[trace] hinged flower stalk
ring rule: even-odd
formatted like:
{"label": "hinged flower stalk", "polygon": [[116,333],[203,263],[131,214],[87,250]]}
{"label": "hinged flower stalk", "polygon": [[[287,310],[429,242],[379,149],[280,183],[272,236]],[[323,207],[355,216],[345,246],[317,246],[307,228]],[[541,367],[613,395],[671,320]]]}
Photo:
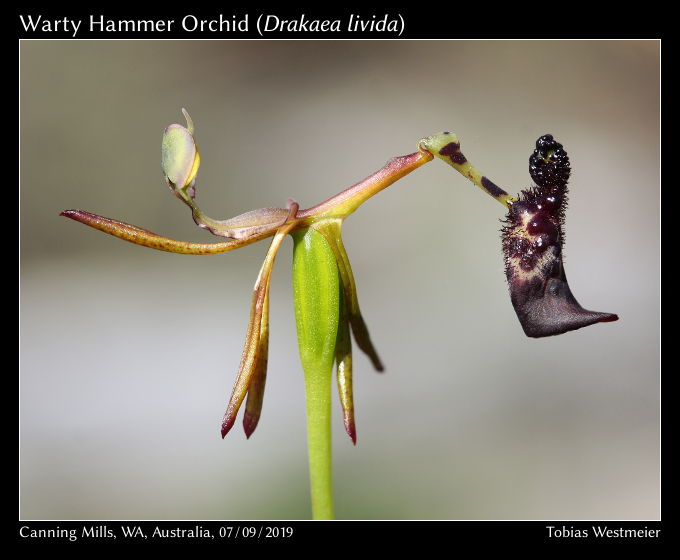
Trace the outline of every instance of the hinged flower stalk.
{"label": "hinged flower stalk", "polygon": [[244,400],[243,428],[249,438],[260,420],[267,370],[269,331],[269,288],[275,257],[286,235],[293,236],[293,291],[299,350],[305,378],[312,506],[314,519],[333,518],[331,463],[330,404],[332,373],[334,365],[346,432],[356,445],[356,437],[352,385],[352,336],[361,350],[366,353],[376,370],[383,371],[383,365],[372,343],[360,310],[355,282],[341,236],[342,222],[369,198],[437,156],[509,209],[501,234],[511,300],[526,335],[536,337],[554,335],[599,322],[617,320],[617,315],[584,310],[571,295],[562,264],[563,224],[570,165],[565,151],[549,134],[540,138],[530,159],[530,173],[536,185],[513,198],[467,162],[455,135],[447,132],[422,139],[415,153],[390,159],[383,168],[321,204],[303,210],[290,198],[285,207],[256,209],[227,220],[214,220],[202,212],[196,203],[196,180],[200,159],[191,118],[183,108],[187,126],[172,124],[165,129],[162,141],[162,168],[169,190],[190,208],[195,223],[226,240],[218,243],[192,243],[164,237],[135,226],[79,210],[67,210],[60,214],[133,243],[169,252],[198,255],[224,253],[273,236],[254,287],[246,339],[237,376],[222,423],[222,438],[231,430]]}

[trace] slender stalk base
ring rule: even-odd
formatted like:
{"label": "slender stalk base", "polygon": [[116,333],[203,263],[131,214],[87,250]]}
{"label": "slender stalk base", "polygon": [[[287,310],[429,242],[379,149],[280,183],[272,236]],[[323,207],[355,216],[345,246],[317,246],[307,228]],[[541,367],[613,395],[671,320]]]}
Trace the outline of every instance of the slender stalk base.
{"label": "slender stalk base", "polygon": [[307,423],[307,432],[311,491],[312,515],[314,520],[326,520],[333,519],[332,464],[331,435],[331,398],[332,370],[324,371],[305,371]]}

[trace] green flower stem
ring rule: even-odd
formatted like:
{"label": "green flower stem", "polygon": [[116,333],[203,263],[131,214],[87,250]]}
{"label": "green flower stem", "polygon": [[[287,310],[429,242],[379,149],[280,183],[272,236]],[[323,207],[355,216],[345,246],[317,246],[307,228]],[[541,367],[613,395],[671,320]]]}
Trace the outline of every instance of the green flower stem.
{"label": "green flower stem", "polygon": [[335,255],[323,235],[312,228],[294,230],[293,276],[294,301],[300,356],[305,378],[307,421],[312,513],[314,519],[333,519],[331,432],[331,386],[340,308],[340,282]]}
{"label": "green flower stem", "polygon": [[320,369],[316,371],[305,368],[305,379],[308,447],[312,512],[313,520],[328,520],[333,519],[332,459],[331,436],[331,391],[332,369],[325,371]]}

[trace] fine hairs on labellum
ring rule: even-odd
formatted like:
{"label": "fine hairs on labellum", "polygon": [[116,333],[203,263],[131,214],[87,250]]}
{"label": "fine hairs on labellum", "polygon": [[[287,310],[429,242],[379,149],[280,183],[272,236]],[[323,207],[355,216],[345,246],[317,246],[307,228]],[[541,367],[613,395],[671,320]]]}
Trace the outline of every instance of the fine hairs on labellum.
{"label": "fine hairs on labellum", "polygon": [[552,135],[545,134],[536,141],[536,148],[529,159],[529,170],[535,186],[521,192],[519,198],[511,204],[502,229],[502,243],[505,262],[505,270],[513,306],[526,335],[532,337],[545,337],[559,334],[597,323],[617,320],[619,316],[609,313],[589,311],[583,308],[574,297],[568,285],[562,258],[564,214],[567,202],[567,185],[571,171],[569,158],[562,145],[555,140]]}

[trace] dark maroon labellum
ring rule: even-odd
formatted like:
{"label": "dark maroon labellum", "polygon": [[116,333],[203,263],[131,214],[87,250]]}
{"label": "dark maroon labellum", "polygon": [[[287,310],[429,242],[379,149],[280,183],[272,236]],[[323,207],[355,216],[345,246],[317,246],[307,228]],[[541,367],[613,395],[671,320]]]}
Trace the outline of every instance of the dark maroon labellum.
{"label": "dark maroon labellum", "polygon": [[589,311],[582,308],[572,294],[567,281],[562,262],[563,228],[564,215],[567,199],[567,182],[571,172],[569,159],[562,145],[555,141],[551,135],[544,135],[537,140],[536,148],[529,161],[530,173],[537,186],[521,192],[519,199],[510,207],[502,232],[502,236],[506,273],[512,303],[526,335],[532,337],[542,337],[560,334],[600,322],[614,321],[619,318],[615,314]]}

